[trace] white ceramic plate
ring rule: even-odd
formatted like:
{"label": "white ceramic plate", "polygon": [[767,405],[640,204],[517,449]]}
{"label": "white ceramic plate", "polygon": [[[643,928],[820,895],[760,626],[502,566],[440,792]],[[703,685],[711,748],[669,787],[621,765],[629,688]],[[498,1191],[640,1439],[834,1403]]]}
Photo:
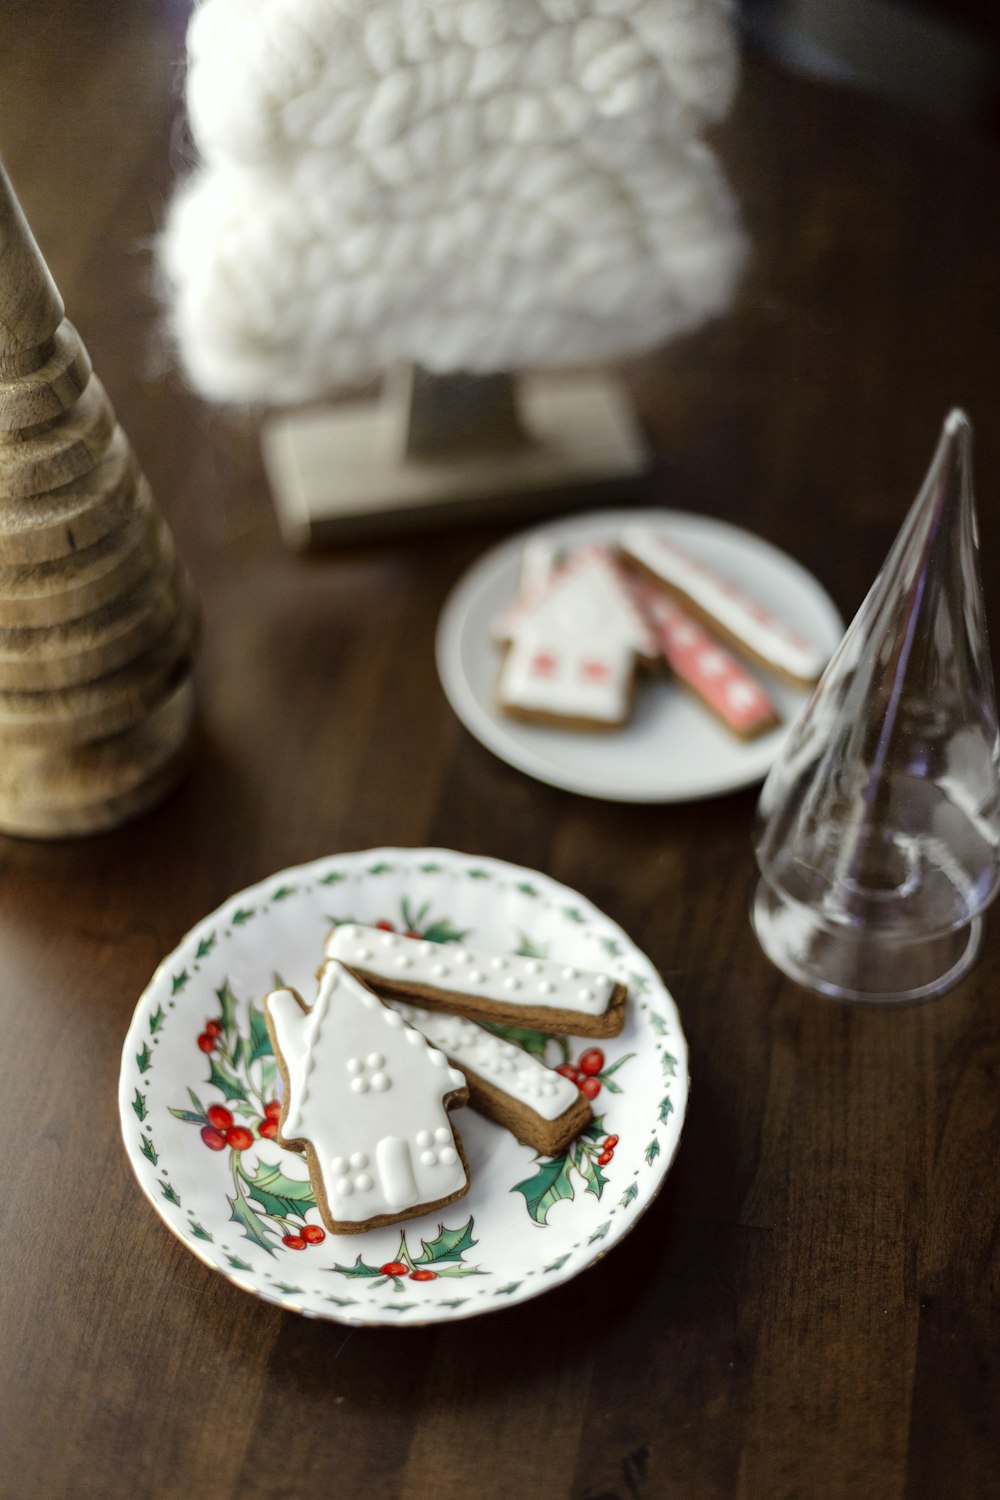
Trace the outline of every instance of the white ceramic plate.
{"label": "white ceramic plate", "polygon": [[[686,1047],[674,1003],[656,971],[620,928],[575,892],[538,873],[498,861],[431,849],[381,849],[332,857],[279,874],[238,895],[198,925],[160,965],[136,1009],[123,1051],[119,1099],[125,1147],[141,1187],[165,1223],[199,1257],[241,1287],[288,1309],[353,1325],[414,1325],[472,1316],[534,1297],[572,1278],[605,1254],[630,1230],[658,1192],[679,1140],[688,1088]],[[470,1193],[438,1213],[391,1228],[342,1237],[323,1233],[302,1158],[259,1134],[278,1081],[260,1005],[278,977],[311,999],[326,936],[333,922],[350,919],[412,931],[442,942],[462,940],[503,951],[533,951],[612,973],[630,984],[628,1019],[622,1035],[609,1041],[522,1037],[555,1064],[600,1050],[593,1126],[559,1158],[541,1158],[468,1108],[455,1117],[472,1169]],[[236,1144],[219,1145],[225,1117],[231,1115]]]}
{"label": "white ceramic plate", "polygon": [[781,615],[790,625],[831,653],[843,635],[843,621],[821,585],[790,557],[756,536],[724,522],[683,512],[643,510],[585,514],[537,528],[492,549],[467,572],[453,590],[442,613],[437,634],[437,670],[452,708],[471,733],[502,759],[539,780],[564,789],[614,801],[643,803],[691,801],[755,784],[764,778],[808,695],[771,679],[767,680],[783,724],[760,739],[744,743],[725,730],[692,696],[663,678],[641,681],[631,722],[620,732],[593,734],[554,729],[510,719],[497,710],[494,693],[502,655],[490,636],[494,620],[517,592],[522,551],[529,536],[546,535],[565,548],[589,541],[613,542],[628,522],[662,525],[690,552],[764,601],[779,601]]}

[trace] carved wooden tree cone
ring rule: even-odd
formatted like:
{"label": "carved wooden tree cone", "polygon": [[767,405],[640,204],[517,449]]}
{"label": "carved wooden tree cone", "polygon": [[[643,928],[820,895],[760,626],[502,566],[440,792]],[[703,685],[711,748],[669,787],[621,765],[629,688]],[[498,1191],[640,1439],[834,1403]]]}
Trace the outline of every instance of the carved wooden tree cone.
{"label": "carved wooden tree cone", "polygon": [[0,831],[42,838],[98,832],[140,813],[162,797],[187,763],[193,736],[194,700],[191,673],[198,618],[193,592],[176,559],[173,542],[76,330],[64,317],[64,307],[0,164]]}

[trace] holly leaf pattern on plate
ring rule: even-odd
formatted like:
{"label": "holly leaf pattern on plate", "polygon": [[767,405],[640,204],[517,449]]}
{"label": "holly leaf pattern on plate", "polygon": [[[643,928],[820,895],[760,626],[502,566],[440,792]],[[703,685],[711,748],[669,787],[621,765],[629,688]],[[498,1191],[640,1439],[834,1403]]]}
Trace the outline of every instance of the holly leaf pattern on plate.
{"label": "holly leaf pattern on plate", "polygon": [[466,1251],[470,1251],[478,1242],[472,1236],[474,1220],[471,1216],[465,1224],[454,1230],[447,1229],[443,1224],[439,1224],[439,1233],[432,1241],[422,1240],[422,1253],[414,1258],[414,1265],[424,1265],[453,1260],[460,1260]]}
{"label": "holly leaf pattern on plate", "polygon": [[250,1031],[249,1052],[247,1062],[251,1064],[262,1057],[273,1055],[273,1050],[263,1010],[252,1003],[249,1008]]}
{"label": "holly leaf pattern on plate", "polygon": [[247,1094],[242,1084],[221,1060],[213,1056],[210,1060],[210,1077],[209,1082],[220,1090],[228,1100],[247,1101]]}
{"label": "holly leaf pattern on plate", "polygon": [[231,1218],[243,1228],[246,1238],[273,1255],[275,1251],[268,1237],[267,1227],[257,1215],[247,1201],[239,1194],[236,1198],[227,1197],[231,1211]]}
{"label": "holly leaf pattern on plate", "polygon": [[568,1152],[542,1163],[537,1172],[531,1177],[515,1185],[511,1191],[523,1193],[529,1214],[536,1223],[544,1225],[553,1206],[560,1201],[573,1198],[574,1192],[570,1176],[571,1164]]}
{"label": "holly leaf pattern on plate", "polygon": [[259,1162],[253,1177],[240,1166],[240,1174],[250,1196],[267,1214],[286,1217],[295,1216],[304,1219],[309,1211],[317,1206],[309,1181],[298,1181],[287,1176],[279,1165]]}

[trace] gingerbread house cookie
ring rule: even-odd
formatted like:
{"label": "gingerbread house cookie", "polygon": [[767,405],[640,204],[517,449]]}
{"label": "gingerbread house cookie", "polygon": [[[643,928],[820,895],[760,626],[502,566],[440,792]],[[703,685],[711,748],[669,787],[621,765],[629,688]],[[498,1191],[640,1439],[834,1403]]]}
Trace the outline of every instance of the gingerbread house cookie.
{"label": "gingerbread house cookie", "polygon": [[607,730],[622,726],[631,712],[637,668],[657,660],[657,645],[630,592],[629,582],[606,548],[590,544],[578,550],[559,566],[532,565],[529,585],[501,617],[494,634],[507,648],[497,687],[497,702],[504,713],[533,722],[577,729]]}
{"label": "gingerbread house cookie", "polygon": [[293,989],[281,988],[265,998],[265,1016],[285,1086],[278,1138],[282,1145],[305,1153],[317,1202],[326,1225],[334,1234],[359,1232],[441,1208],[468,1191],[468,1168],[460,1140],[450,1124],[448,1109],[469,1099],[466,1079],[444,1056],[337,961],[324,966],[318,996],[310,1008]]}

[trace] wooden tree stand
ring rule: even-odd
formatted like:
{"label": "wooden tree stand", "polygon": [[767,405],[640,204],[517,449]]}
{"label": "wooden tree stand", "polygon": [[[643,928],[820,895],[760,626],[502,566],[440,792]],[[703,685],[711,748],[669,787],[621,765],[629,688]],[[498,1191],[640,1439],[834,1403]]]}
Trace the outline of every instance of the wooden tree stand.
{"label": "wooden tree stand", "polygon": [[618,484],[649,472],[651,461],[623,388],[611,377],[598,374],[556,376],[429,376],[407,367],[387,377],[380,400],[315,407],[267,419],[262,436],[264,458],[283,534],[290,546],[306,547],[460,520],[491,520],[552,506],[561,491],[566,504],[579,504],[579,489]]}
{"label": "wooden tree stand", "polygon": [[170,535],[76,330],[65,318],[63,304],[0,164],[0,832],[39,837],[82,835],[109,828],[141,813],[166,793],[185,765],[192,742],[195,700],[190,676],[197,614],[192,591],[177,561]]}

